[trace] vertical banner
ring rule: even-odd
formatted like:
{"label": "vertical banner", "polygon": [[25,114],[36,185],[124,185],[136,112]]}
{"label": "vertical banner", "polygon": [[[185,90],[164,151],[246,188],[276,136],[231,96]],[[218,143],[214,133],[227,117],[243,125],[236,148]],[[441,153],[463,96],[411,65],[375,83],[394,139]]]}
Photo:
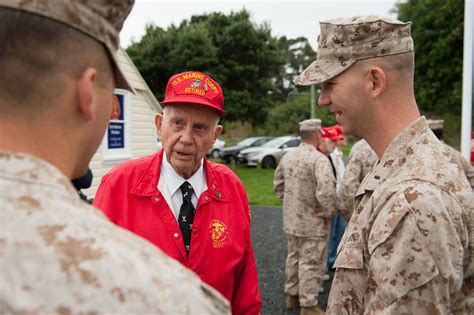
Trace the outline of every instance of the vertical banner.
{"label": "vertical banner", "polygon": [[132,158],[131,147],[131,125],[132,121],[131,116],[132,116],[131,109],[132,95],[129,91],[121,89],[115,89],[113,97],[112,110],[110,116],[109,124],[103,140],[103,158],[105,162],[110,162],[114,163]]}
{"label": "vertical banner", "polygon": [[124,95],[118,94],[113,94],[113,106],[109,124],[107,132],[107,149],[121,149],[125,148],[125,137],[124,106]]}
{"label": "vertical banner", "polygon": [[124,95],[118,94],[114,94],[113,97],[113,107],[110,119],[113,120],[124,120]]}

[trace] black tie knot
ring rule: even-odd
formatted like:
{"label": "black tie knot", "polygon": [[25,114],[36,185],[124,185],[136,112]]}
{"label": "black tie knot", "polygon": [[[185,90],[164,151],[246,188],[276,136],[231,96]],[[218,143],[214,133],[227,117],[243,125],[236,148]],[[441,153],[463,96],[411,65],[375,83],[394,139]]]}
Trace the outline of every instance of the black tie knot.
{"label": "black tie knot", "polygon": [[182,191],[183,198],[183,202],[186,201],[190,201],[193,193],[193,189],[190,183],[186,181],[180,186],[181,193]]}

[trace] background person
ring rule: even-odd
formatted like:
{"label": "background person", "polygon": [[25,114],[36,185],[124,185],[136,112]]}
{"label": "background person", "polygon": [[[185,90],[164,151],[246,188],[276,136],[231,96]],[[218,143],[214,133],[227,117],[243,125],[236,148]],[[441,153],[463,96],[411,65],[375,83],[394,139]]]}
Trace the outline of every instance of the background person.
{"label": "background person", "polygon": [[157,131],[164,148],[155,154],[126,162],[116,167],[103,177],[93,204],[103,210],[112,222],[137,234],[150,241],[178,261],[198,274],[202,280],[217,289],[231,302],[232,314],[258,314],[261,306],[256,268],[250,235],[250,210],[246,192],[239,178],[226,166],[208,161],[205,156],[222,131],[222,126],[218,125],[219,119],[224,114],[222,89],[216,81],[202,72],[191,71],[173,75],[166,86],[163,114],[158,114],[155,119]]}
{"label": "background person", "polygon": [[329,107],[346,134],[354,134],[365,139],[381,159],[362,182],[355,197],[356,206],[341,243],[335,264],[336,272],[329,297],[328,314],[355,314],[446,313],[457,312],[472,313],[468,300],[473,298],[468,279],[465,283],[463,277],[470,277],[466,264],[469,259],[469,223],[473,209],[473,195],[469,184],[456,164],[445,153],[445,149],[429,128],[425,118],[420,116],[414,95],[414,49],[410,31],[411,24],[389,18],[376,16],[357,16],[327,20],[321,23],[318,57],[297,79],[297,83],[306,85],[322,83],[319,105]]}
{"label": "background person", "polygon": [[110,223],[100,212],[81,200],[70,181],[86,173],[91,158],[102,140],[112,109],[112,96],[114,87],[130,89],[114,58],[119,38],[118,33],[134,1],[87,0],[83,1],[22,1],[0,0],[0,65],[2,72],[0,79],[0,225],[0,314],[91,314],[118,313],[139,314],[152,313],[181,314],[185,313],[206,314],[229,313],[229,306],[221,295],[203,283],[191,272],[142,239]]}
{"label": "background person", "polygon": [[363,179],[372,169],[378,160],[378,156],[363,138],[354,144],[351,149],[349,155],[343,178],[339,189],[338,206],[339,211],[343,215],[347,222],[350,220],[353,210],[354,197]]}
{"label": "background person", "polygon": [[[342,149],[345,145],[345,142],[342,129],[339,124],[329,127],[323,128],[325,140],[327,141],[331,141],[334,148],[332,152],[329,153],[329,158],[335,172],[336,180],[336,190],[337,200],[339,200],[340,188],[344,174],[345,168]],[[346,221],[342,215],[342,214],[337,211],[331,221],[331,230],[329,235],[328,254],[328,262],[327,260],[328,270],[332,270],[336,258],[337,248],[342,237],[346,226]]]}
{"label": "background person", "polygon": [[474,169],[470,163],[464,158],[460,152],[447,144],[443,140],[444,120],[440,119],[436,120],[428,119],[427,122],[430,128],[436,136],[446,148],[460,168],[464,173],[470,184],[471,188],[474,188]]}
{"label": "background person", "polygon": [[283,201],[283,228],[288,238],[288,253],[285,272],[286,277],[285,286],[285,291],[287,295],[286,306],[291,309],[301,306],[301,314],[325,314],[318,306],[318,296],[323,290],[322,284],[326,279],[327,243],[330,226],[330,220],[336,208],[335,178],[328,158],[317,149],[321,141],[321,119],[309,119],[301,122],[299,126],[301,143],[297,148],[284,155],[275,172],[274,183],[274,189],[279,199]]}
{"label": "background person", "polygon": [[334,150],[330,153],[330,157],[333,162],[334,166],[336,170],[336,191],[339,192],[340,187],[345,170],[345,165],[343,157],[344,155],[342,150],[347,144],[345,140],[343,131],[340,125],[335,125],[325,128],[331,131],[331,137],[328,138],[333,141],[335,145]]}

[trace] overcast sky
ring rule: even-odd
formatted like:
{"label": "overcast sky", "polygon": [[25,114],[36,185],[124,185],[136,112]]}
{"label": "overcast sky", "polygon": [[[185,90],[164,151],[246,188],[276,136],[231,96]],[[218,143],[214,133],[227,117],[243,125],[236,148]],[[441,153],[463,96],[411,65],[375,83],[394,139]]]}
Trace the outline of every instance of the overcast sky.
{"label": "overcast sky", "polygon": [[171,24],[179,25],[182,20],[187,19],[194,15],[218,11],[226,14],[246,8],[251,14],[252,21],[256,23],[269,22],[274,36],[286,36],[291,39],[301,36],[308,38],[313,48],[317,48],[317,37],[319,33],[318,21],[341,16],[364,15],[375,14],[396,17],[394,13],[389,12],[398,0],[308,0],[304,1],[278,0],[231,0],[199,1],[137,0],[126,22],[120,36],[121,40],[121,46],[125,48],[129,46],[132,41],[139,41],[144,32],[147,22],[166,29]]}

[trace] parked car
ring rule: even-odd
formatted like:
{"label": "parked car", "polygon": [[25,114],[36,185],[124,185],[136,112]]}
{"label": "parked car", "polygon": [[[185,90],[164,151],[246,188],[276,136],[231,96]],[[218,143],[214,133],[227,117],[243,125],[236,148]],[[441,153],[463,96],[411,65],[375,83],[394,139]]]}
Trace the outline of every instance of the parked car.
{"label": "parked car", "polygon": [[236,145],[224,148],[220,152],[220,158],[226,163],[230,163],[232,159],[236,161],[238,160],[238,155],[241,150],[251,147],[257,147],[262,145],[270,140],[271,140],[275,137],[262,136],[260,137],[250,137],[243,140],[236,144]]}
{"label": "parked car", "polygon": [[238,155],[238,162],[246,164],[249,166],[255,166],[259,164],[264,168],[275,168],[278,164],[285,153],[297,147],[300,143],[300,138],[295,136],[282,136],[269,141],[259,147],[254,147],[245,149],[241,151]]}
{"label": "parked car", "polygon": [[207,155],[208,155],[215,159],[219,158],[220,154],[220,152],[224,147],[226,142],[219,139],[216,139],[216,140],[213,146],[207,153]]}

